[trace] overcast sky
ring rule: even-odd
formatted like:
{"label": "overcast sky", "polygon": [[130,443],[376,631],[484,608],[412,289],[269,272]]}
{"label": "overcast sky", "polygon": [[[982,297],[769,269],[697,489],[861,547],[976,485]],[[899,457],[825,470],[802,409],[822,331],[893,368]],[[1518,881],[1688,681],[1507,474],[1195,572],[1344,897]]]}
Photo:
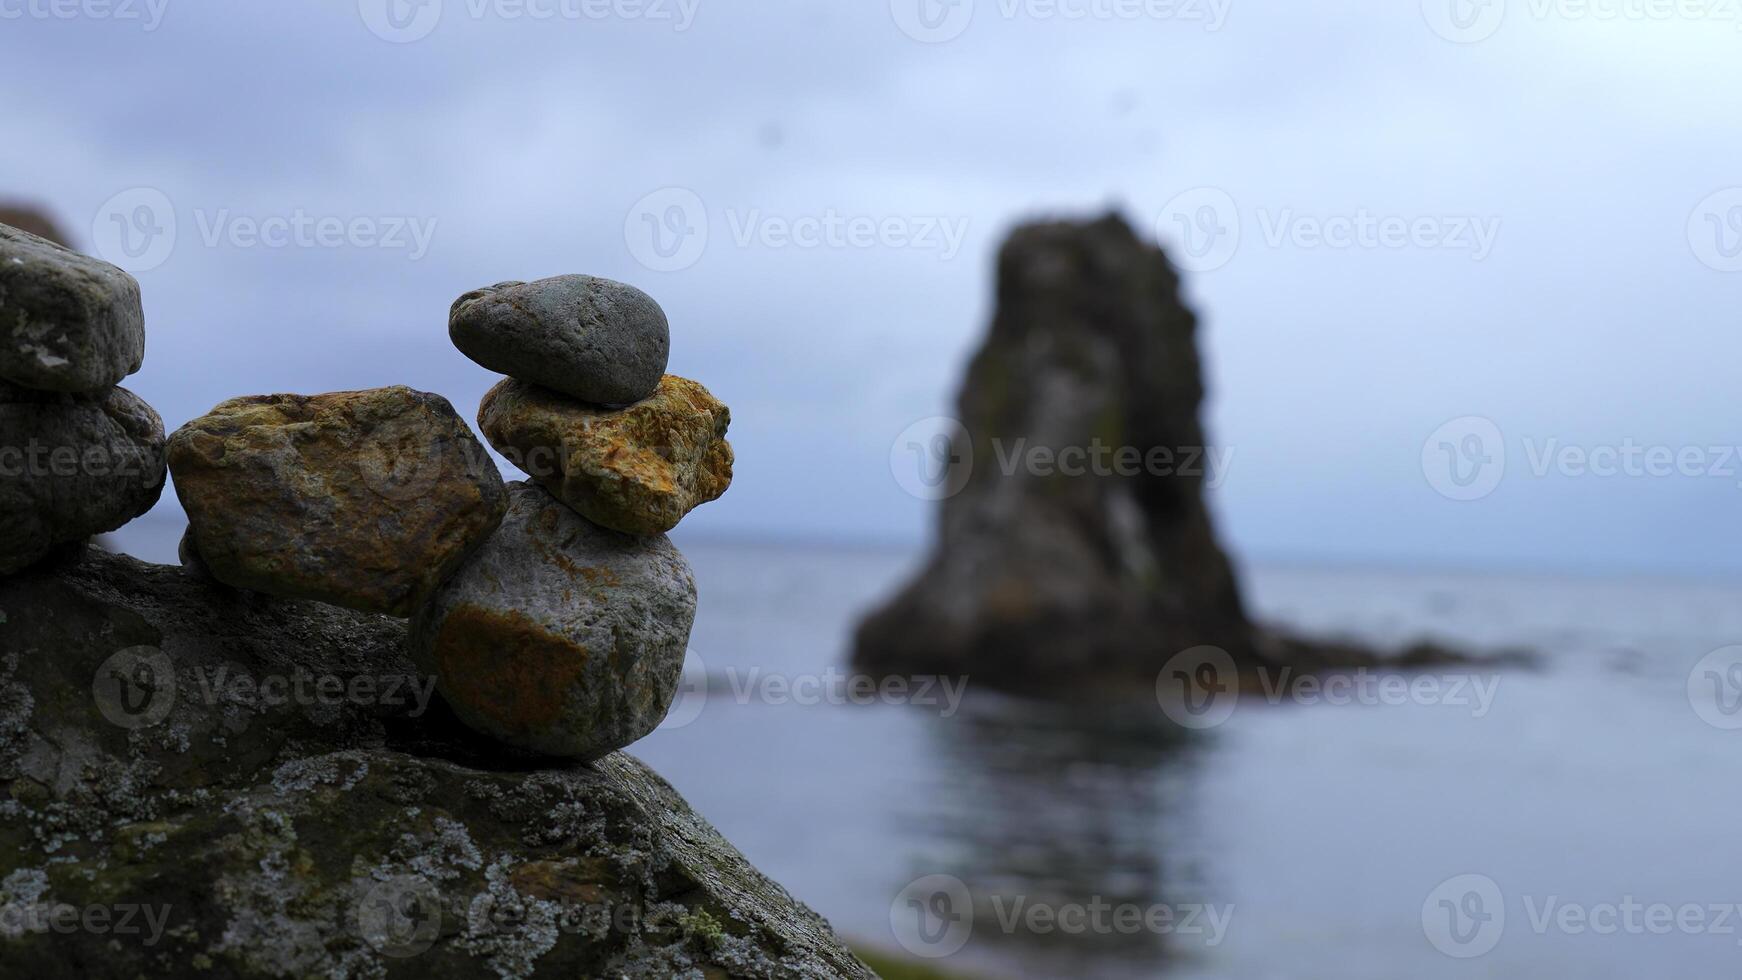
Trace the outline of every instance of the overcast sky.
{"label": "overcast sky", "polygon": [[[176,426],[232,395],[405,384],[445,394],[468,419],[493,378],[447,344],[446,308],[462,291],[499,280],[588,271],[638,284],[659,299],[673,323],[672,371],[700,380],[731,406],[739,464],[732,492],[689,518],[703,532],[921,541],[934,507],[905,493],[891,471],[890,445],[911,422],[944,413],[989,313],[990,257],[1012,222],[1042,214],[1088,215],[1115,206],[1179,258],[1204,324],[1212,439],[1234,453],[1214,497],[1225,535],[1243,556],[1627,570],[1742,572],[1742,459],[1717,447],[1742,445],[1742,322],[1742,25],[1728,3],[1554,5],[1546,0],[1230,0],[738,0],[329,0],[0,0],[0,195],[43,202],[84,247],[139,270],[149,327],[146,367],[128,383]],[[1616,457],[1606,477],[1553,454],[1569,445]],[[156,517],[180,516],[168,493]]]}

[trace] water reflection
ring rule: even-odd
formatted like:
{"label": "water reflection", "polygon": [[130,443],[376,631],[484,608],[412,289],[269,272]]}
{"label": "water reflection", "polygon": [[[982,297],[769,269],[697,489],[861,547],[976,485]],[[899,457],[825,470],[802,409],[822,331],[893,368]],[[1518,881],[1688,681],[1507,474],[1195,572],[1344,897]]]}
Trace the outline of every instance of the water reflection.
{"label": "water reflection", "polygon": [[[920,842],[911,876],[948,875],[963,882],[971,902],[971,933],[960,959],[972,963],[997,963],[1000,974],[1061,975],[1047,963],[1070,964],[1069,973],[1080,976],[1155,975],[1158,968],[1205,939],[1185,926],[1190,907],[1205,901],[1205,869],[1198,865],[1191,783],[1211,736],[1177,727],[1158,711],[1041,704],[976,692],[953,718],[927,718],[926,745],[935,757],[922,790],[901,813],[899,831]],[[906,912],[915,916],[948,914],[949,909],[915,907]]]}

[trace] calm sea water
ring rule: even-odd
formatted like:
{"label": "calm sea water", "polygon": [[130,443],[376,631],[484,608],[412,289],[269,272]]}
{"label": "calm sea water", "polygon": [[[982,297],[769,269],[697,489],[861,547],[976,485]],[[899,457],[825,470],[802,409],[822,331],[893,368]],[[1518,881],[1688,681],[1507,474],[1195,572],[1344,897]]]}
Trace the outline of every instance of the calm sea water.
{"label": "calm sea water", "polygon": [[[1560,579],[1293,567],[1248,569],[1252,605],[1269,620],[1391,644],[1426,635],[1478,646],[1531,646],[1546,656],[1543,670],[1486,676],[1487,701],[1470,689],[1410,703],[1241,703],[1221,726],[1182,730],[1157,711],[1066,711],[973,694],[954,705],[935,689],[910,704],[859,704],[838,676],[854,619],[904,579],[914,556],[879,552],[681,542],[702,590],[688,687],[665,727],[634,747],[757,865],[860,944],[937,957],[936,965],[975,976],[1244,978],[1735,977],[1742,963],[1742,849],[1734,845],[1742,797],[1742,732],[1719,728],[1731,718],[1689,692],[1742,680],[1742,671],[1703,672],[1707,653],[1742,641],[1742,588],[1722,583]],[[125,551],[172,562],[176,529],[140,522],[118,536]]]}

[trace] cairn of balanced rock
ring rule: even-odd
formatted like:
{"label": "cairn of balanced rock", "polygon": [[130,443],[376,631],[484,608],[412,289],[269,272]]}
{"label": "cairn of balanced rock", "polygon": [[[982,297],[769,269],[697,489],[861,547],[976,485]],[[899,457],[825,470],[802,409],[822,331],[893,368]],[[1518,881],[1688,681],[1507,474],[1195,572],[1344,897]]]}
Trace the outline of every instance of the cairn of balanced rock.
{"label": "cairn of balanced rock", "polygon": [[163,422],[148,404],[117,384],[140,368],[144,351],[143,314],[138,283],[125,271],[14,227],[0,223],[0,574],[14,573],[62,549],[80,548],[90,536],[117,528],[150,509],[162,494],[165,474]]}
{"label": "cairn of balanced rock", "polygon": [[634,287],[590,276],[568,275],[529,283],[509,282],[467,293],[450,310],[450,337],[459,349],[481,365],[511,375],[484,398],[478,422],[493,446],[535,481],[510,485],[508,515],[496,535],[462,565],[413,620],[411,654],[465,724],[508,745],[547,754],[586,759],[599,757],[649,733],[663,719],[676,692],[696,605],[694,576],[665,533],[695,506],[720,496],[731,481],[732,452],[724,438],[730,413],[700,385],[664,374],[669,352],[669,323],[656,302]]}

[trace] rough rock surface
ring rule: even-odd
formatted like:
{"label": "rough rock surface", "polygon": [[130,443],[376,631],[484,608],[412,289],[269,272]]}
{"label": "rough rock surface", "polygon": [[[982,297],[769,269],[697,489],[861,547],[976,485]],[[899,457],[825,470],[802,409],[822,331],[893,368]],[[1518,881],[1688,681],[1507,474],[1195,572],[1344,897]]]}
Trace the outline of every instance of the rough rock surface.
{"label": "rough rock surface", "polygon": [[420,668],[438,678],[440,692],[465,724],[513,747],[547,755],[591,759],[627,745],[652,731],[666,715],[676,691],[697,602],[693,576],[681,553],[663,536],[631,536],[601,528],[578,516],[535,485],[509,484],[509,509],[500,529],[440,590],[414,620],[410,650]]}
{"label": "rough rock surface", "polygon": [[144,322],[138,283],[125,271],[14,227],[0,224],[0,379],[33,389],[66,392],[92,392],[112,386],[140,368],[144,353]]}
{"label": "rough rock surface", "polygon": [[[656,775],[621,753],[587,767],[534,769],[491,755],[446,717],[403,656],[404,623],[318,604],[216,588],[175,570],[93,550],[70,569],[31,571],[0,581],[0,901],[10,913],[0,928],[0,975],[48,979],[158,976],[379,978],[664,977],[871,977],[817,916],[753,869]],[[54,929],[68,910],[103,909],[97,928]],[[303,691],[271,681],[301,674],[318,679]],[[325,677],[347,694],[323,697]]]}
{"label": "rough rock surface", "polygon": [[729,409],[696,382],[667,374],[652,397],[617,410],[589,407],[537,386],[510,379],[495,386],[481,401],[479,427],[497,450],[562,501],[597,524],[632,534],[660,534],[676,526],[689,511],[724,494],[732,479],[733,451],[725,436],[730,420]]}
{"label": "rough rock surface", "polygon": [[444,397],[397,387],[309,396],[280,394],[232,399],[178,429],[169,439],[169,465],[199,553],[214,577],[233,586],[291,597],[317,599],[361,610],[409,616],[496,526],[506,505],[500,475],[470,430]]}
{"label": "rough rock surface", "polygon": [[[989,335],[970,367],[958,401],[959,433],[950,448],[950,467],[971,467],[960,492],[943,500],[937,552],[916,581],[860,626],[855,662],[870,672],[967,673],[979,681],[1014,686],[1103,678],[1110,673],[1149,678],[1174,652],[1202,644],[1245,647],[1249,628],[1229,560],[1217,544],[1203,498],[1204,466],[1186,472],[1185,456],[1208,446],[1197,414],[1205,391],[1195,344],[1196,319],[1180,300],[1178,278],[1159,249],[1141,242],[1122,219],[1110,217],[1087,223],[1040,223],[1015,230],[998,257],[997,307]],[[1056,468],[1019,466],[1007,476],[1001,464],[1011,453],[1100,445],[1172,452],[1175,472],[1065,474]]]}
{"label": "rough rock surface", "polygon": [[162,495],[165,473],[165,438],[162,420],[144,401],[125,389],[113,388],[89,396],[35,391],[0,383],[0,575],[11,573],[44,557],[57,546],[117,528],[150,509]]}
{"label": "rough rock surface", "polygon": [[644,292],[626,284],[586,275],[566,275],[530,282],[505,282],[470,292],[457,299],[450,311],[450,339],[461,352],[490,370],[556,390],[590,403],[602,405],[626,404],[651,396],[665,371],[669,355],[669,326],[662,308]]}

